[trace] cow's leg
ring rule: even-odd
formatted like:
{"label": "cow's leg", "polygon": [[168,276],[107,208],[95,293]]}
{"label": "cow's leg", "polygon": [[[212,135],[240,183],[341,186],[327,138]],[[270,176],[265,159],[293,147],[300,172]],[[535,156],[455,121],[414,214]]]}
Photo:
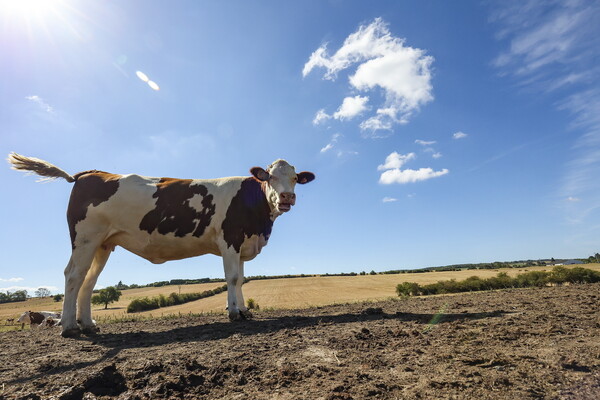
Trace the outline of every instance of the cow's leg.
{"label": "cow's leg", "polygon": [[240,259],[240,254],[234,251],[228,250],[222,254],[224,267],[225,277],[227,285],[227,301],[229,317],[231,321],[243,319],[240,313],[240,305],[237,296],[237,287],[238,281],[243,279],[239,274],[241,260]]}
{"label": "cow's leg", "polygon": [[92,333],[96,333],[98,330],[91,316],[91,303],[92,291],[96,284],[99,275],[102,271],[108,259],[113,248],[112,246],[100,246],[96,251],[91,267],[87,273],[78,295],[77,300],[77,318],[82,332],[87,334]]}
{"label": "cow's leg", "polygon": [[69,262],[65,270],[65,292],[63,304],[62,321],[62,336],[67,337],[76,336],[81,332],[76,319],[76,304],[79,292],[92,263],[96,250],[99,244],[93,244],[90,242],[74,249]]}
{"label": "cow's leg", "polygon": [[244,262],[240,260],[238,271],[238,279],[236,285],[236,294],[240,315],[245,319],[252,318],[252,314],[246,306],[244,298],[242,291],[242,286],[244,282]]}

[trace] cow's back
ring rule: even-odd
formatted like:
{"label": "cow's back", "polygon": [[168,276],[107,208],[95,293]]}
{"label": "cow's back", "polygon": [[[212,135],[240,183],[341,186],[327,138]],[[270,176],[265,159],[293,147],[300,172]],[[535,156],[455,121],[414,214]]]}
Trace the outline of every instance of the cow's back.
{"label": "cow's back", "polygon": [[146,177],[136,175],[117,175],[100,172],[95,172],[79,177],[73,189],[68,211],[68,218],[73,246],[91,240],[88,236],[98,234],[98,230],[104,230],[103,246],[120,246],[153,262],[159,263],[169,260],[180,259],[209,253],[219,255],[217,240],[222,235],[221,228],[232,199],[240,189],[242,181],[247,178],[237,177],[203,180]]}

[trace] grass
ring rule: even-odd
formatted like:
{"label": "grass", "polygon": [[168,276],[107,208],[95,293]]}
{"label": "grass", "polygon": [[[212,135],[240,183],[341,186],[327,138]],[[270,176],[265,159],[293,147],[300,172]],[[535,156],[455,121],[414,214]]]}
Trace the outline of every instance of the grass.
{"label": "grass", "polygon": [[[397,297],[396,286],[403,281],[415,282],[424,285],[452,279],[463,280],[475,275],[483,279],[496,276],[500,272],[506,272],[510,277],[526,271],[550,271],[553,267],[531,267],[508,269],[451,271],[403,274],[289,278],[251,281],[244,285],[244,295],[246,299],[253,298],[260,306],[261,310],[306,308],[335,304],[354,303],[362,301],[374,301]],[[102,306],[93,307],[93,317],[99,322],[132,320],[131,315],[126,313],[126,307],[135,298],[162,295],[168,296],[171,292],[179,292],[179,286],[166,286],[157,288],[143,288],[124,290],[119,302],[111,304],[106,311]],[[135,318],[149,318],[212,313],[224,314],[228,294],[224,292],[217,295],[188,303],[135,314]],[[54,302],[52,298],[36,299],[24,302],[0,304],[0,331],[6,318],[17,318],[23,312],[29,310],[60,311],[62,304]],[[200,292],[222,286],[221,282],[180,286],[181,293]],[[600,264],[586,264],[582,267],[600,271]]]}

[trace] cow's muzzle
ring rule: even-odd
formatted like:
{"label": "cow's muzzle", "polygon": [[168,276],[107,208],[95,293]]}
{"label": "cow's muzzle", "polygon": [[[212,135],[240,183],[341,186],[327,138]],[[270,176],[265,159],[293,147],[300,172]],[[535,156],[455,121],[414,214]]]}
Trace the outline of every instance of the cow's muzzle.
{"label": "cow's muzzle", "polygon": [[281,196],[280,197],[278,207],[279,211],[284,212],[290,211],[292,206],[295,205],[295,201],[296,197],[295,193],[291,192],[284,192],[279,195]]}

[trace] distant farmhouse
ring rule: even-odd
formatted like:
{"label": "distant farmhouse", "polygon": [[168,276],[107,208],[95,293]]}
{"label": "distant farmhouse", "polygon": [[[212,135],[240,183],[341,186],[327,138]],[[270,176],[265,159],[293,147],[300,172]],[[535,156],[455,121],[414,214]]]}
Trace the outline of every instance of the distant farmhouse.
{"label": "distant farmhouse", "polygon": [[560,263],[557,262],[555,265],[572,265],[579,264],[583,264],[585,263],[579,260],[572,259],[570,260],[564,260]]}

